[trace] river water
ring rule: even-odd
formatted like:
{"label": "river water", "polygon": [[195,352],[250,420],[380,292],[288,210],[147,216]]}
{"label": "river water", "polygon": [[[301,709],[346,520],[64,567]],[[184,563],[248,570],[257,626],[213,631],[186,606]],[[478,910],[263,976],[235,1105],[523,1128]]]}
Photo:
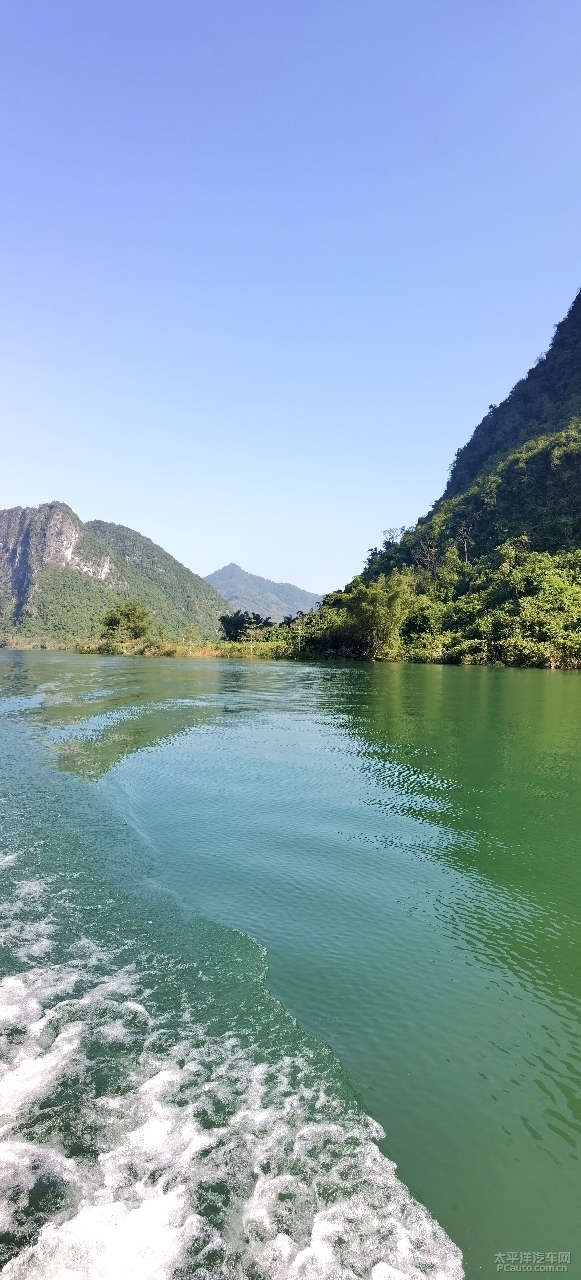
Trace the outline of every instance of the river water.
{"label": "river water", "polygon": [[581,949],[581,682],[577,673],[363,664],[335,665],[122,659],[5,651],[0,654],[0,707],[3,916],[0,1107],[0,1265],[7,1280],[174,1280],[247,1277],[251,1280],[458,1278],[496,1275],[503,1266],[581,1276]]}

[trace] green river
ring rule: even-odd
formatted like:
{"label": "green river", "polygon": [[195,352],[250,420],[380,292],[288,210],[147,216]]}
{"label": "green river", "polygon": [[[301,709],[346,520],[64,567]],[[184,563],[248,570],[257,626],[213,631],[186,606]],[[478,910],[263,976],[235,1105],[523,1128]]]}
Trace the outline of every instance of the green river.
{"label": "green river", "polygon": [[307,664],[102,658],[2,651],[0,655],[2,970],[0,986],[0,1268],[7,1280],[375,1280],[441,1280],[547,1271],[581,1278],[581,678],[578,673],[384,664]]}

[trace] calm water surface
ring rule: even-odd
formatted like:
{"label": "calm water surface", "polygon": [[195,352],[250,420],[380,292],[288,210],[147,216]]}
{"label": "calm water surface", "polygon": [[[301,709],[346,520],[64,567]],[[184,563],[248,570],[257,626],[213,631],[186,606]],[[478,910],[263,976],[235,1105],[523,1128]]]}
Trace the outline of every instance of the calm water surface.
{"label": "calm water surface", "polygon": [[473,1276],[496,1276],[495,1254],[572,1255],[567,1274],[581,1277],[581,955],[581,679],[574,673],[377,665],[314,666],[106,659],[4,652],[0,657],[5,955],[1,988],[4,1074],[0,1079],[0,1191],[5,1197],[0,1250],[6,1277],[84,1276],[222,1277],[448,1277]]}

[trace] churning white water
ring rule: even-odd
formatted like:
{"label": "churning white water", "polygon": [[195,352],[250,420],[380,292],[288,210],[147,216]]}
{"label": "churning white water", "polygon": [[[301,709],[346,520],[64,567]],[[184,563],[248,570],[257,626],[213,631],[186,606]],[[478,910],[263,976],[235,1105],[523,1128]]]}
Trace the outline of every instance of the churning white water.
{"label": "churning white water", "polygon": [[179,991],[179,971],[171,970],[172,1003],[160,999],[160,978],[140,974],[139,966],[82,938],[75,941],[65,961],[51,963],[52,940],[58,920],[58,896],[49,882],[19,880],[9,857],[12,889],[4,903],[4,934],[15,965],[0,983],[2,1070],[0,1078],[0,1162],[1,1230],[7,1280],[157,1280],[241,1276],[291,1280],[362,1277],[378,1280],[461,1280],[461,1254],[426,1210],[412,1198],[378,1148],[379,1126],[342,1100],[317,1073],[310,1050],[261,1061],[259,1047],[241,1043],[237,1035],[214,1035],[197,1020],[185,986]]}

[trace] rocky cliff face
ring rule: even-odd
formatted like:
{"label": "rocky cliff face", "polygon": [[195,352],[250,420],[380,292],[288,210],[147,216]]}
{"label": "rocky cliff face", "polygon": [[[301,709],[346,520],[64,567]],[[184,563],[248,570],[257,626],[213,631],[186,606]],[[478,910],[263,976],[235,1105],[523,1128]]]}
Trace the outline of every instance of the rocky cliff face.
{"label": "rocky cliff face", "polygon": [[18,620],[26,608],[33,605],[35,579],[42,570],[48,567],[71,569],[103,583],[121,588],[122,584],[119,573],[106,546],[85,528],[81,521],[67,505],[55,501],[35,508],[21,507],[0,511],[0,581],[6,604],[10,603],[14,620]]}

